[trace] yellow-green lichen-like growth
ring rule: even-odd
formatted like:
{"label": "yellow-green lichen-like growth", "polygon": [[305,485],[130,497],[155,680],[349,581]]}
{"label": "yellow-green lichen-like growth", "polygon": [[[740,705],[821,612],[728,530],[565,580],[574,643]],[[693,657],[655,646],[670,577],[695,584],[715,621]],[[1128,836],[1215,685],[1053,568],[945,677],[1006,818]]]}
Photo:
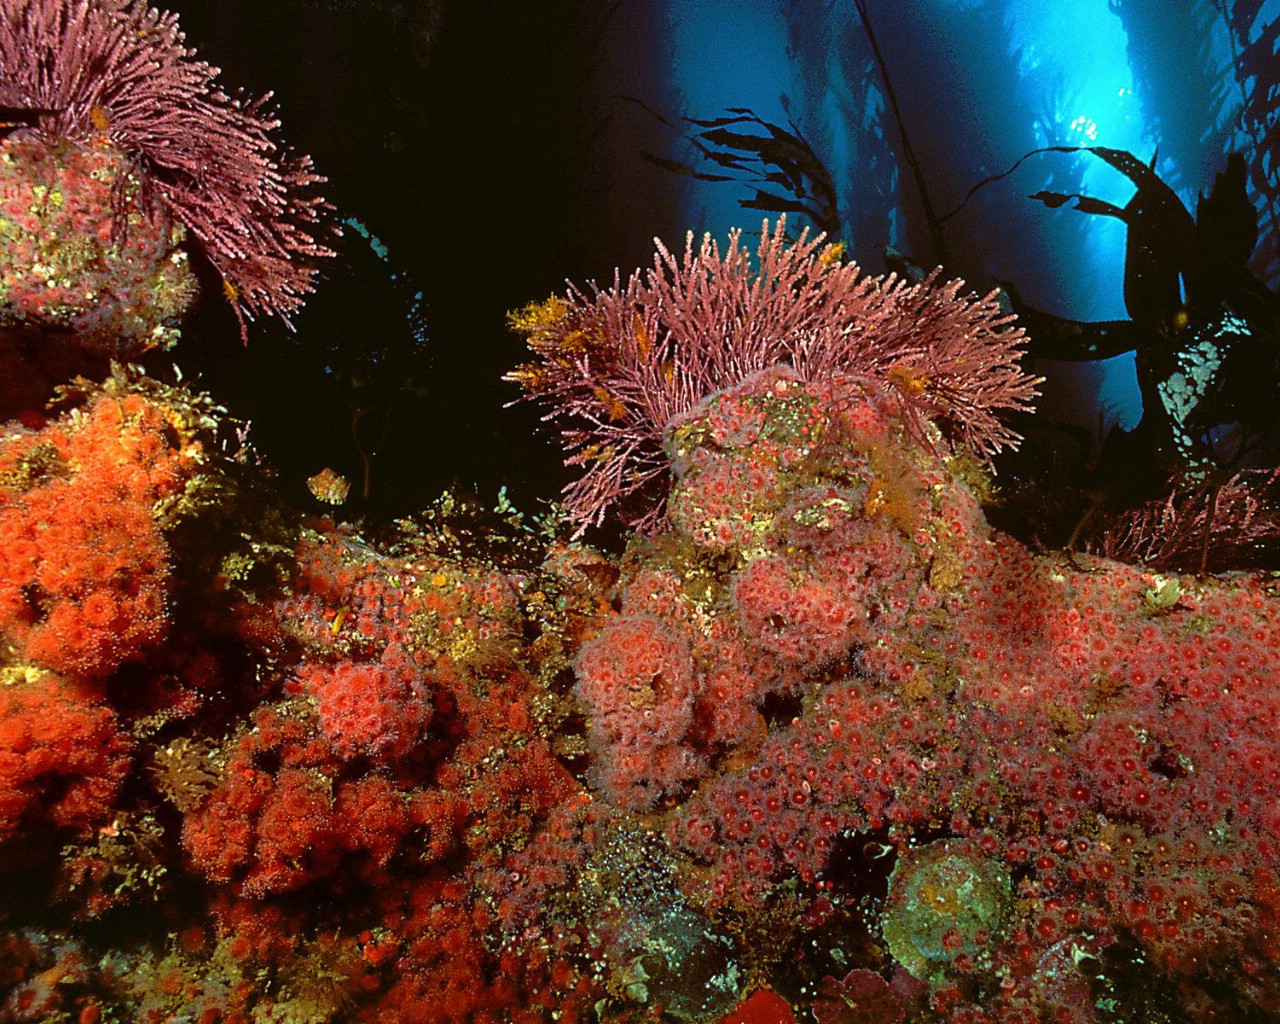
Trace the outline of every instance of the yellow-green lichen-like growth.
{"label": "yellow-green lichen-like growth", "polygon": [[902,853],[890,877],[888,894],[881,915],[882,934],[892,956],[913,976],[937,985],[949,971],[979,970],[985,965],[991,949],[1002,939],[1011,913],[1012,881],[1004,865],[981,854],[974,845],[962,840],[941,840]]}

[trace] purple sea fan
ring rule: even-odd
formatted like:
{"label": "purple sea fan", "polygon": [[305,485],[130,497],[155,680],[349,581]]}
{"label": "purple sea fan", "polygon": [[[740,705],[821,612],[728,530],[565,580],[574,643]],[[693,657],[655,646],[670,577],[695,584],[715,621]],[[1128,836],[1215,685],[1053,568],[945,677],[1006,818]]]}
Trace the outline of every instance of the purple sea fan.
{"label": "purple sea fan", "polygon": [[[963,281],[936,284],[936,273],[922,283],[865,275],[820,236],[788,241],[783,218],[771,229],[766,220],[754,260],[735,229],[723,251],[708,234],[696,248],[690,231],[683,258],[677,259],[659,240],[653,268],[603,289],[592,283],[587,291],[571,283],[568,292],[511,314],[511,326],[524,334],[535,358],[506,376],[550,408],[544,419],[568,418],[572,425],[561,429],[569,465],[586,466],[585,473],[565,490],[565,506],[582,527],[600,524],[608,508],[668,471],[663,442],[665,428],[708,395],[732,386],[752,374],[778,364],[791,365],[804,380],[855,389],[870,382],[889,383],[903,399],[904,417],[921,428],[925,419],[940,421],[984,461],[1021,438],[999,418],[1000,411],[1029,410],[1038,381],[1019,367],[1024,334],[1000,308],[993,293],[983,298],[963,293]],[[632,525],[651,526],[661,510],[654,509],[634,520]]]}
{"label": "purple sea fan", "polygon": [[24,131],[47,143],[107,144],[127,155],[175,218],[187,226],[223,279],[225,290],[244,326],[243,315],[278,314],[286,321],[313,289],[317,259],[334,255],[316,236],[327,205],[314,188],[325,179],[315,173],[310,157],[287,152],[275,135],[279,122],[265,109],[270,95],[254,100],[230,96],[216,83],[218,69],[194,58],[173,14],[154,10],[141,0],[8,0],[0,6],[0,104],[16,113]]}

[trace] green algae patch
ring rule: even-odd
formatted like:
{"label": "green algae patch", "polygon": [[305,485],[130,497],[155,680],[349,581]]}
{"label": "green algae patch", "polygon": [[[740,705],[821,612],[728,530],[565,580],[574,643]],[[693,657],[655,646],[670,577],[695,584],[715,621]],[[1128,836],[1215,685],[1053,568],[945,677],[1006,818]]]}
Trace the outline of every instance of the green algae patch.
{"label": "green algae patch", "polygon": [[913,977],[938,984],[948,970],[965,971],[980,969],[989,961],[989,952],[1003,936],[1012,904],[1012,885],[1008,871],[1001,863],[981,855],[971,843],[945,839],[903,852],[890,877],[887,897],[881,916],[882,933],[891,954]]}

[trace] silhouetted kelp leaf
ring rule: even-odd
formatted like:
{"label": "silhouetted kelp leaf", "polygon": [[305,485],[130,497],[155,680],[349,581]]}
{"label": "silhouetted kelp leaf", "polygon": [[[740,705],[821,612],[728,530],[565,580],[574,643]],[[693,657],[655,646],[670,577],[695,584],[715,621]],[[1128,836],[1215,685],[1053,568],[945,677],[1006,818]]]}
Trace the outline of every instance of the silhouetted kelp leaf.
{"label": "silhouetted kelp leaf", "polygon": [[1237,152],[1228,156],[1227,168],[1215,175],[1214,185],[1208,195],[1201,194],[1197,203],[1195,216],[1202,275],[1207,275],[1206,286],[1216,285],[1226,290],[1231,288],[1229,278],[1245,270],[1259,240],[1258,215],[1248,196],[1248,170],[1243,156]]}
{"label": "silhouetted kelp leaf", "polygon": [[1084,213],[1117,217],[1122,217],[1123,211],[1113,204],[1091,197],[1079,194],[1067,194],[1043,191],[1028,197],[1040,201],[1050,208],[1058,208],[1070,201],[1074,201],[1073,209]]}
{"label": "silhouetted kelp leaf", "polygon": [[[786,187],[790,187],[794,180],[793,176],[780,172],[771,172],[763,176],[764,180],[770,183],[780,185]],[[796,195],[807,195],[802,185],[798,185]]]}
{"label": "silhouetted kelp leaf", "polygon": [[689,176],[697,176],[696,170],[689,164],[670,158],[664,157],[646,150],[639,150],[641,158],[669,172]]}
{"label": "silhouetted kelp leaf", "polygon": [[1124,213],[1122,209],[1111,203],[1084,195],[1078,197],[1074,209],[1087,214],[1116,217],[1123,219]]}
{"label": "silhouetted kelp leaf", "polygon": [[1179,197],[1154,171],[1154,157],[1149,165],[1127,151],[1104,147],[1049,146],[1030,151],[1017,161],[1012,167],[975,185],[960,205],[942,220],[955,215],[979,189],[1012,173],[1028,157],[1043,152],[1091,153],[1125,175],[1136,188],[1134,196],[1122,207],[1086,195],[1040,192],[1030,197],[1056,209],[1074,199],[1074,209],[1084,213],[1118,218],[1126,224],[1126,258],[1124,270],[1124,297],[1127,311],[1134,322],[1157,329],[1177,315],[1182,307],[1184,288],[1189,303],[1199,302],[1195,221]]}
{"label": "silhouetted kelp leaf", "polygon": [[1259,26],[1257,22],[1264,6],[1262,0],[1213,0],[1229,28],[1235,51],[1234,71],[1242,102],[1240,122],[1253,144],[1248,178],[1254,198],[1263,208],[1262,232],[1263,242],[1255,252],[1253,266],[1259,277],[1272,288],[1280,286],[1280,133],[1280,61],[1275,58],[1280,41],[1280,18],[1273,17]]}
{"label": "silhouetted kelp leaf", "polygon": [[786,198],[763,192],[757,190],[756,194],[752,199],[739,200],[739,205],[745,208],[755,209],[772,212],[798,212],[813,218],[814,213],[806,204],[798,200]]}
{"label": "silhouetted kelp leaf", "polygon": [[701,151],[705,157],[720,165],[745,172],[750,172],[749,165],[740,158],[731,154],[703,148]]}
{"label": "silhouetted kelp leaf", "polygon": [[[1260,437],[1275,433],[1274,405],[1280,397],[1280,370],[1276,340],[1277,300],[1245,268],[1256,234],[1256,214],[1243,194],[1244,160],[1234,156],[1196,208],[1203,221],[1198,225],[1180,199],[1149,164],[1126,151],[1102,147],[1085,148],[1129,178],[1138,190],[1123,208],[1088,196],[1041,193],[1033,197],[1055,208],[1071,198],[1079,211],[1118,218],[1126,224],[1125,300],[1134,330],[1111,332],[1112,340],[1132,340],[1144,410],[1143,430],[1170,476],[1200,477],[1230,468],[1237,456],[1225,456],[1210,438],[1213,428],[1235,422],[1246,435]],[[1081,340],[1099,341],[1089,332],[1081,332]]]}
{"label": "silhouetted kelp leaf", "polygon": [[1029,196],[1029,198],[1037,200],[1043,203],[1050,208],[1059,208],[1075,197],[1067,194],[1047,191],[1042,190]]}
{"label": "silhouetted kelp leaf", "polygon": [[1028,306],[1019,299],[1012,285],[1001,283],[1018,317],[1018,323],[1026,329],[1028,336],[1028,353],[1037,359],[1051,359],[1063,361],[1088,362],[1103,360],[1134,351],[1142,344],[1143,333],[1129,320],[1095,321],[1084,322],[1058,316]]}
{"label": "silhouetted kelp leaf", "polygon": [[[748,107],[727,108],[725,117],[681,119],[702,130],[688,133],[634,97],[620,97],[639,106],[684,137],[706,161],[735,174],[729,175],[710,174],[680,161],[641,151],[643,159],[670,172],[705,181],[739,181],[775,185],[787,196],[756,188],[752,197],[738,201],[743,208],[804,214],[820,230],[836,237],[841,230],[835,186],[829,172],[795,124],[788,121],[788,128],[761,118]],[[740,131],[739,127],[754,127],[760,132]]]}
{"label": "silhouetted kelp leaf", "polygon": [[722,128],[715,128],[699,133],[700,137],[709,143],[729,149],[735,149],[751,153],[762,154],[768,153],[773,146],[772,139],[739,132],[732,132]]}
{"label": "silhouetted kelp leaf", "polygon": [[[1220,530],[1215,517],[1219,496],[1245,485],[1247,468],[1274,465],[1280,443],[1280,299],[1247,269],[1257,235],[1257,213],[1247,197],[1244,159],[1233,153],[1207,196],[1201,196],[1195,219],[1154,169],[1127,152],[1100,148],[1089,150],[1126,175],[1138,190],[1124,208],[1076,195],[1076,209],[1120,218],[1126,225],[1125,299],[1131,321],[1074,324],[1033,310],[1019,310],[1034,354],[1062,356],[1062,349],[1097,358],[1132,348],[1144,414],[1131,432],[1113,431],[1105,442],[1089,486],[1097,501],[1073,533],[1104,549],[1124,539],[1112,531],[1128,529],[1124,513],[1139,517],[1166,508],[1180,492],[1194,493],[1206,506],[1192,537],[1191,556],[1182,551],[1151,555],[1183,570],[1196,565],[1205,573],[1213,550],[1218,570],[1264,556],[1264,545],[1230,542],[1231,530]],[[1250,508],[1275,508],[1262,489],[1245,493]],[[1250,517],[1234,519],[1228,508],[1224,514],[1243,537],[1254,538]],[[1033,196],[1050,206],[1061,206],[1058,194]],[[1274,531],[1275,520],[1260,516],[1261,529]],[[1093,512],[1098,514],[1096,529],[1085,529]]]}
{"label": "silhouetted kelp leaf", "polygon": [[731,181],[736,179],[728,175],[716,175],[699,171],[692,166],[686,163],[641,150],[639,154],[645,160],[669,172],[705,181]]}

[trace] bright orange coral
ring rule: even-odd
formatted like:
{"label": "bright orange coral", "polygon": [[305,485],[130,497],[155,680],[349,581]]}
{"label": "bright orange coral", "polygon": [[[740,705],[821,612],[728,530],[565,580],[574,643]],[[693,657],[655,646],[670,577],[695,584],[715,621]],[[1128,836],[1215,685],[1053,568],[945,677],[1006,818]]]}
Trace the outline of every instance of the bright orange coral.
{"label": "bright orange coral", "polygon": [[128,769],[131,740],[118,726],[115,714],[66,681],[49,674],[37,674],[34,678],[0,686],[0,842],[14,837],[24,825],[39,817],[60,828],[82,833],[109,813]]}
{"label": "bright orange coral", "polygon": [[202,450],[178,412],[143,394],[133,393],[118,379],[80,408],[36,432],[17,429],[0,439],[0,543],[7,555],[0,564],[0,631],[24,661],[82,678],[100,678],[152,647],[167,634],[171,555],[162,531],[163,521],[195,476]]}

